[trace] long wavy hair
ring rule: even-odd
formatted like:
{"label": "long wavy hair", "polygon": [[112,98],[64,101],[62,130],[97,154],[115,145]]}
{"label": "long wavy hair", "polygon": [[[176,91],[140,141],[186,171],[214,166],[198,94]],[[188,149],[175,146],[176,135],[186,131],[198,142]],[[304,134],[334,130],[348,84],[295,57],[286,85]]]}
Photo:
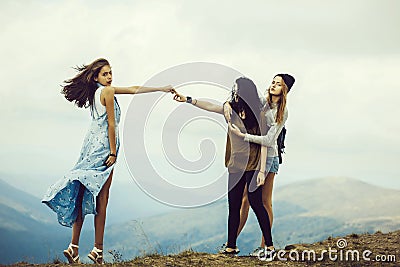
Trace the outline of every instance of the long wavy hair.
{"label": "long wavy hair", "polygon": [[[279,98],[277,105],[277,112],[276,119],[275,119],[278,124],[282,122],[283,120],[285,110],[287,101],[288,88],[283,79],[282,80],[283,87],[282,88],[282,93]],[[273,102],[272,101],[272,96],[273,95],[269,94],[269,88],[268,91],[267,102],[270,108],[271,107],[272,107]],[[278,76],[281,77],[278,75],[277,74],[274,78]]]}
{"label": "long wavy hair", "polygon": [[79,72],[74,78],[63,81],[67,85],[62,85],[63,89],[62,88],[61,92],[65,97],[68,101],[73,102],[80,108],[84,107],[86,108],[93,105],[94,101],[94,95],[97,88],[98,87],[95,80],[94,80],[98,75],[102,67],[106,66],[110,66],[109,62],[105,58],[100,58],[88,65],[77,66],[73,68]]}
{"label": "long wavy hair", "polygon": [[[260,135],[260,115],[262,108],[262,104],[259,97],[256,86],[252,80],[245,77],[241,77],[236,79],[237,89],[236,91],[232,90],[232,94],[230,102],[231,105],[236,114],[245,114],[244,118],[245,119],[241,118],[245,127],[247,132]],[[238,101],[235,101],[235,97],[237,97]]]}

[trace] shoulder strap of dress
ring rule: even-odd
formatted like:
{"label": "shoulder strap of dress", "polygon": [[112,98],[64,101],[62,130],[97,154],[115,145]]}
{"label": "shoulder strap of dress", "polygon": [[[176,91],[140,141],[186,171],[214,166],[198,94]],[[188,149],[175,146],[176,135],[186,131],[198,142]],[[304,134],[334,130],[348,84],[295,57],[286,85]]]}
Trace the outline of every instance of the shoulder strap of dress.
{"label": "shoulder strap of dress", "polygon": [[115,95],[114,96],[114,101],[117,105],[119,109],[120,108],[119,104]]}
{"label": "shoulder strap of dress", "polygon": [[96,111],[97,117],[99,117],[99,115],[96,105],[96,92],[94,96],[93,106]]}

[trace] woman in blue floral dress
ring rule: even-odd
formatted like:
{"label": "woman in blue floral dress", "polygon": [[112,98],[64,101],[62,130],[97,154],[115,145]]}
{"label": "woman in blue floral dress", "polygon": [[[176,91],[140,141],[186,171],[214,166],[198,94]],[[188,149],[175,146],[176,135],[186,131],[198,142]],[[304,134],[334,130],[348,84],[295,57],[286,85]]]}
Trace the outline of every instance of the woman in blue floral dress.
{"label": "woman in blue floral dress", "polygon": [[118,125],[120,121],[121,112],[115,94],[135,94],[159,91],[164,92],[175,92],[171,86],[157,88],[136,86],[122,88],[111,86],[112,80],[112,73],[110,63],[105,59],[98,59],[90,64],[75,68],[79,73],[73,78],[65,81],[62,92],[67,100],[73,102],[79,107],[90,107],[92,121],[83,143],[78,161],[74,167],[60,180],[51,186],[48,190],[42,201],[57,213],[59,223],[64,226],[72,227],[72,236],[70,245],[63,252],[70,263],[80,263],[78,251],[80,234],[84,219],[86,214],[95,214],[94,222],[95,234],[94,248],[87,256],[95,263],[103,263],[103,242],[106,213],[110,187],[112,180],[114,166],[119,150],[120,142],[118,132]]}

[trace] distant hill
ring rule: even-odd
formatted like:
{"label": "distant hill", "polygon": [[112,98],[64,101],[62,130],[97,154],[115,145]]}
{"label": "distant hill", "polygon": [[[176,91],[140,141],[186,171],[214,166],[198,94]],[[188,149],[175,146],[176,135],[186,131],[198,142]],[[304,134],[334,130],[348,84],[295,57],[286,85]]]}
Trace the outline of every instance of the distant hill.
{"label": "distant hill", "polygon": [[[36,221],[44,223],[54,223],[54,214],[49,213],[47,207],[41,203],[39,199],[33,196],[26,192],[20,190],[8,184],[2,180],[0,180],[0,202],[1,204],[13,209],[23,215]],[[14,226],[18,225],[18,220],[13,222]],[[19,226],[22,227],[22,225]]]}
{"label": "distant hill", "polygon": [[[386,232],[400,229],[400,207],[394,203],[399,203],[400,197],[400,190],[395,190],[383,188],[376,186],[354,179],[339,177],[327,177],[329,178],[315,179],[291,184],[276,190],[275,195],[275,202],[280,203],[284,202],[295,203],[304,210],[301,212],[283,214],[277,221],[275,230],[277,234],[283,234],[288,229],[292,228],[293,232],[287,232],[287,242],[312,242],[323,239],[330,235],[338,236],[354,232],[355,233],[382,231]],[[288,227],[283,227],[288,223],[292,225]]]}
{"label": "distant hill", "polygon": [[47,262],[53,258],[63,248],[70,238],[70,231],[59,226],[56,221],[56,216],[45,205],[41,204],[40,199],[32,196],[7,184],[0,179],[0,263],[6,264],[18,261],[41,262]]}
{"label": "distant hill", "polygon": [[295,203],[307,210],[302,216],[321,216],[336,217],[342,220],[367,220],[371,219],[375,221],[378,219],[398,219],[400,218],[392,215],[400,215],[400,206],[396,204],[400,197],[400,190],[395,190],[382,188],[354,179],[339,177],[331,177],[329,178],[315,179],[291,184],[276,190],[275,197],[275,201],[286,201],[291,203]]}

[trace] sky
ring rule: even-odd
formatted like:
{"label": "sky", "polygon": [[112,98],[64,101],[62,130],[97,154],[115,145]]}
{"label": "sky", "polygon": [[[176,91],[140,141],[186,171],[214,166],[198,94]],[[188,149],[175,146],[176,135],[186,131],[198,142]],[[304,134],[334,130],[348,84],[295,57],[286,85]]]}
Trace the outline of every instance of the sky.
{"label": "sky", "polygon": [[[288,97],[289,118],[287,122],[286,153],[274,185],[279,186],[311,178],[334,177],[350,177],[383,187],[400,189],[398,162],[400,122],[395,116],[399,113],[400,81],[397,77],[400,70],[400,18],[397,13],[400,8],[399,1],[304,1],[300,4],[292,1],[99,1],[11,1],[1,1],[0,29],[2,66],[0,76],[3,85],[0,91],[0,112],[2,127],[0,142],[1,179],[40,198],[51,184],[62,177],[76,162],[86,132],[90,123],[90,112],[86,109],[80,109],[64,99],[60,92],[62,82],[76,74],[72,67],[92,62],[96,58],[103,57],[109,60],[113,69],[113,84],[119,86],[144,85],[159,73],[177,66],[194,62],[211,62],[231,68],[253,79],[262,95],[276,73],[291,73],[297,79]],[[162,135],[172,136],[167,127],[159,127],[187,108],[156,92],[157,102],[151,114],[140,113],[141,103],[147,96],[117,96],[122,110],[121,133],[127,117],[137,124],[144,115],[148,123],[137,127],[137,132],[145,134],[146,154],[153,167],[162,177],[179,186],[186,187],[198,187],[212,182],[214,178],[227,172],[223,164],[226,129],[218,115],[203,114],[203,119],[189,123],[173,141],[183,157],[191,162],[201,159],[208,144],[214,152],[208,159],[210,166],[206,171],[193,174],[178,171],[164,156]],[[123,146],[117,164],[111,192],[110,209],[111,217],[124,213],[131,217],[141,217],[173,209],[145,194],[132,176],[133,171],[124,158],[124,149],[136,149]],[[180,92],[193,97],[211,99],[220,104],[230,95],[226,89],[208,84],[193,84],[179,87]],[[144,155],[138,155],[134,167],[139,169],[145,159]],[[127,116],[127,112],[134,103],[137,113]],[[123,141],[141,136],[133,134],[123,136]],[[166,84],[150,84],[161,87]]]}

